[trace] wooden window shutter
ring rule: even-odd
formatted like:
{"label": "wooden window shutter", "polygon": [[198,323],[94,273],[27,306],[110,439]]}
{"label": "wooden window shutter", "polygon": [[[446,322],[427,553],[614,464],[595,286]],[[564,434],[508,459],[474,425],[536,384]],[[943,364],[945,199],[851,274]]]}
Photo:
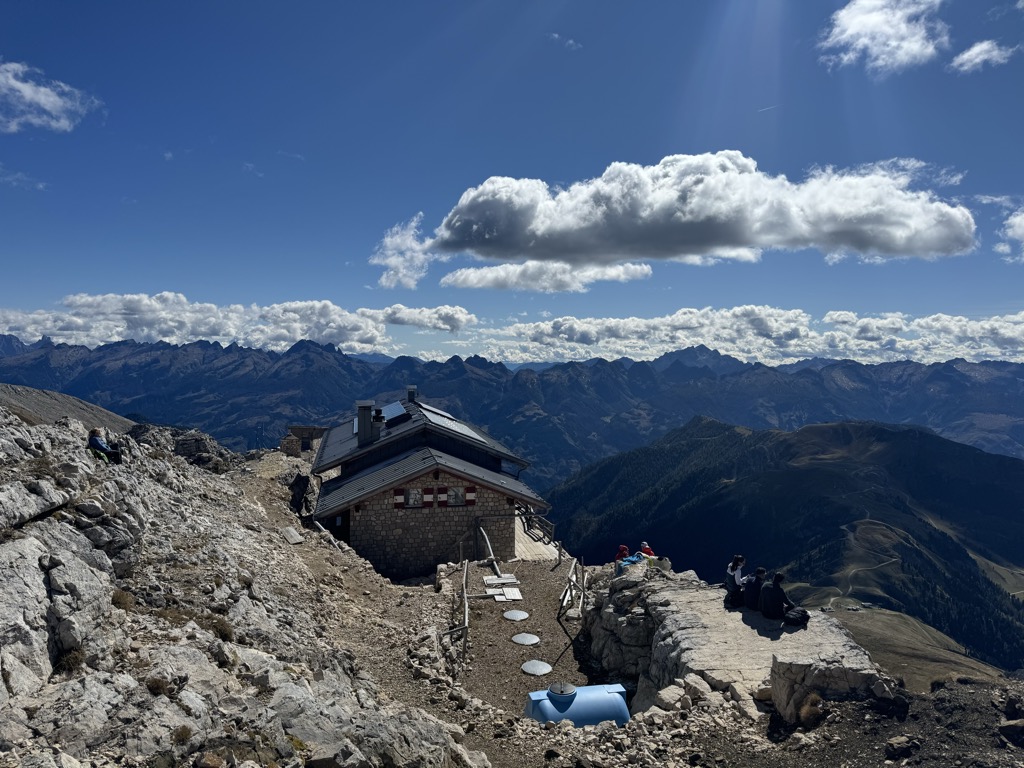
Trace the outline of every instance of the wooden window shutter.
{"label": "wooden window shutter", "polygon": [[394,508],[399,509],[405,507],[405,497],[403,488],[395,488],[393,492],[394,494]]}
{"label": "wooden window shutter", "polygon": [[423,506],[428,507],[433,505],[434,497],[434,493],[435,489],[431,487],[423,487]]}
{"label": "wooden window shutter", "polygon": [[447,507],[447,487],[440,486],[436,488],[438,507]]}
{"label": "wooden window shutter", "polygon": [[476,501],[476,490],[477,490],[475,486],[467,486],[465,490],[465,501],[466,505],[475,505]]}

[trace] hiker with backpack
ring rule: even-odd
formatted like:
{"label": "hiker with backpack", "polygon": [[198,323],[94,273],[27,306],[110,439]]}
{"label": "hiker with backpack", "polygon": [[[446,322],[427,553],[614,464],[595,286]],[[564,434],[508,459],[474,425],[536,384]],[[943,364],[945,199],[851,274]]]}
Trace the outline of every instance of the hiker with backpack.
{"label": "hiker with backpack", "polygon": [[803,608],[797,606],[789,600],[782,585],[785,575],[780,572],[775,572],[772,582],[763,584],[760,592],[759,607],[762,614],[766,619],[781,620],[790,625],[803,626],[809,622],[809,613]]}
{"label": "hiker with backpack", "polygon": [[99,428],[94,428],[89,432],[88,447],[93,454],[106,463],[122,464],[122,457],[118,444],[111,446],[105,441]]}

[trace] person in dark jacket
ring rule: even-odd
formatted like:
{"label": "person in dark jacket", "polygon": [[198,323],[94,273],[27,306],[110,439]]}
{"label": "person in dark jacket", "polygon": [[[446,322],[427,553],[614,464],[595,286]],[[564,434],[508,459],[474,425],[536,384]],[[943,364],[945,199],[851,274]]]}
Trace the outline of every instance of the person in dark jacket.
{"label": "person in dark jacket", "polygon": [[776,572],[771,583],[765,583],[762,587],[759,600],[759,609],[765,618],[776,620],[783,620],[787,611],[796,606],[789,600],[781,584],[784,579],[784,573]]}
{"label": "person in dark jacket", "polygon": [[93,428],[89,434],[88,447],[99,457],[110,463],[121,464],[121,454],[117,445],[112,447],[106,443],[99,428]]}
{"label": "person in dark jacket", "polygon": [[758,567],[753,575],[748,576],[744,578],[743,591],[744,604],[748,608],[756,610],[759,608],[759,602],[762,589],[767,572],[764,567]]}

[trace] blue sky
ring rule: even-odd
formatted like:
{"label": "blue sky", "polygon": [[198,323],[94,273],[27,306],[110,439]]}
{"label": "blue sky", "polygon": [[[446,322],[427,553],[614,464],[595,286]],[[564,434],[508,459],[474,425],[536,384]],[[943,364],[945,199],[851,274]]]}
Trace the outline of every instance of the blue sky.
{"label": "blue sky", "polygon": [[737,357],[773,364],[816,355],[864,360],[1024,359],[1024,0],[732,0],[629,3],[596,1],[335,3],[206,2],[77,4],[18,1],[0,10],[0,332],[92,346],[128,338],[183,343],[201,338],[283,350],[304,337],[346,350],[444,359],[454,354],[510,361],[632,357],[640,360],[701,343]]}

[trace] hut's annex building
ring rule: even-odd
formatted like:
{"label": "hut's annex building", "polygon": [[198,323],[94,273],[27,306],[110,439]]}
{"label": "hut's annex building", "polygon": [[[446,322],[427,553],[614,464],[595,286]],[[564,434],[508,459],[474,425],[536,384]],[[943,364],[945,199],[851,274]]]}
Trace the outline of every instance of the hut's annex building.
{"label": "hut's annex building", "polygon": [[517,477],[529,464],[482,431],[418,399],[416,387],[409,386],[406,399],[377,408],[373,401],[357,401],[355,417],[325,433],[313,462],[313,474],[333,476],[322,484],[313,517],[388,577],[398,579],[431,573],[438,563],[486,557],[488,543],[498,561],[515,558],[517,518],[544,514],[550,506]]}

